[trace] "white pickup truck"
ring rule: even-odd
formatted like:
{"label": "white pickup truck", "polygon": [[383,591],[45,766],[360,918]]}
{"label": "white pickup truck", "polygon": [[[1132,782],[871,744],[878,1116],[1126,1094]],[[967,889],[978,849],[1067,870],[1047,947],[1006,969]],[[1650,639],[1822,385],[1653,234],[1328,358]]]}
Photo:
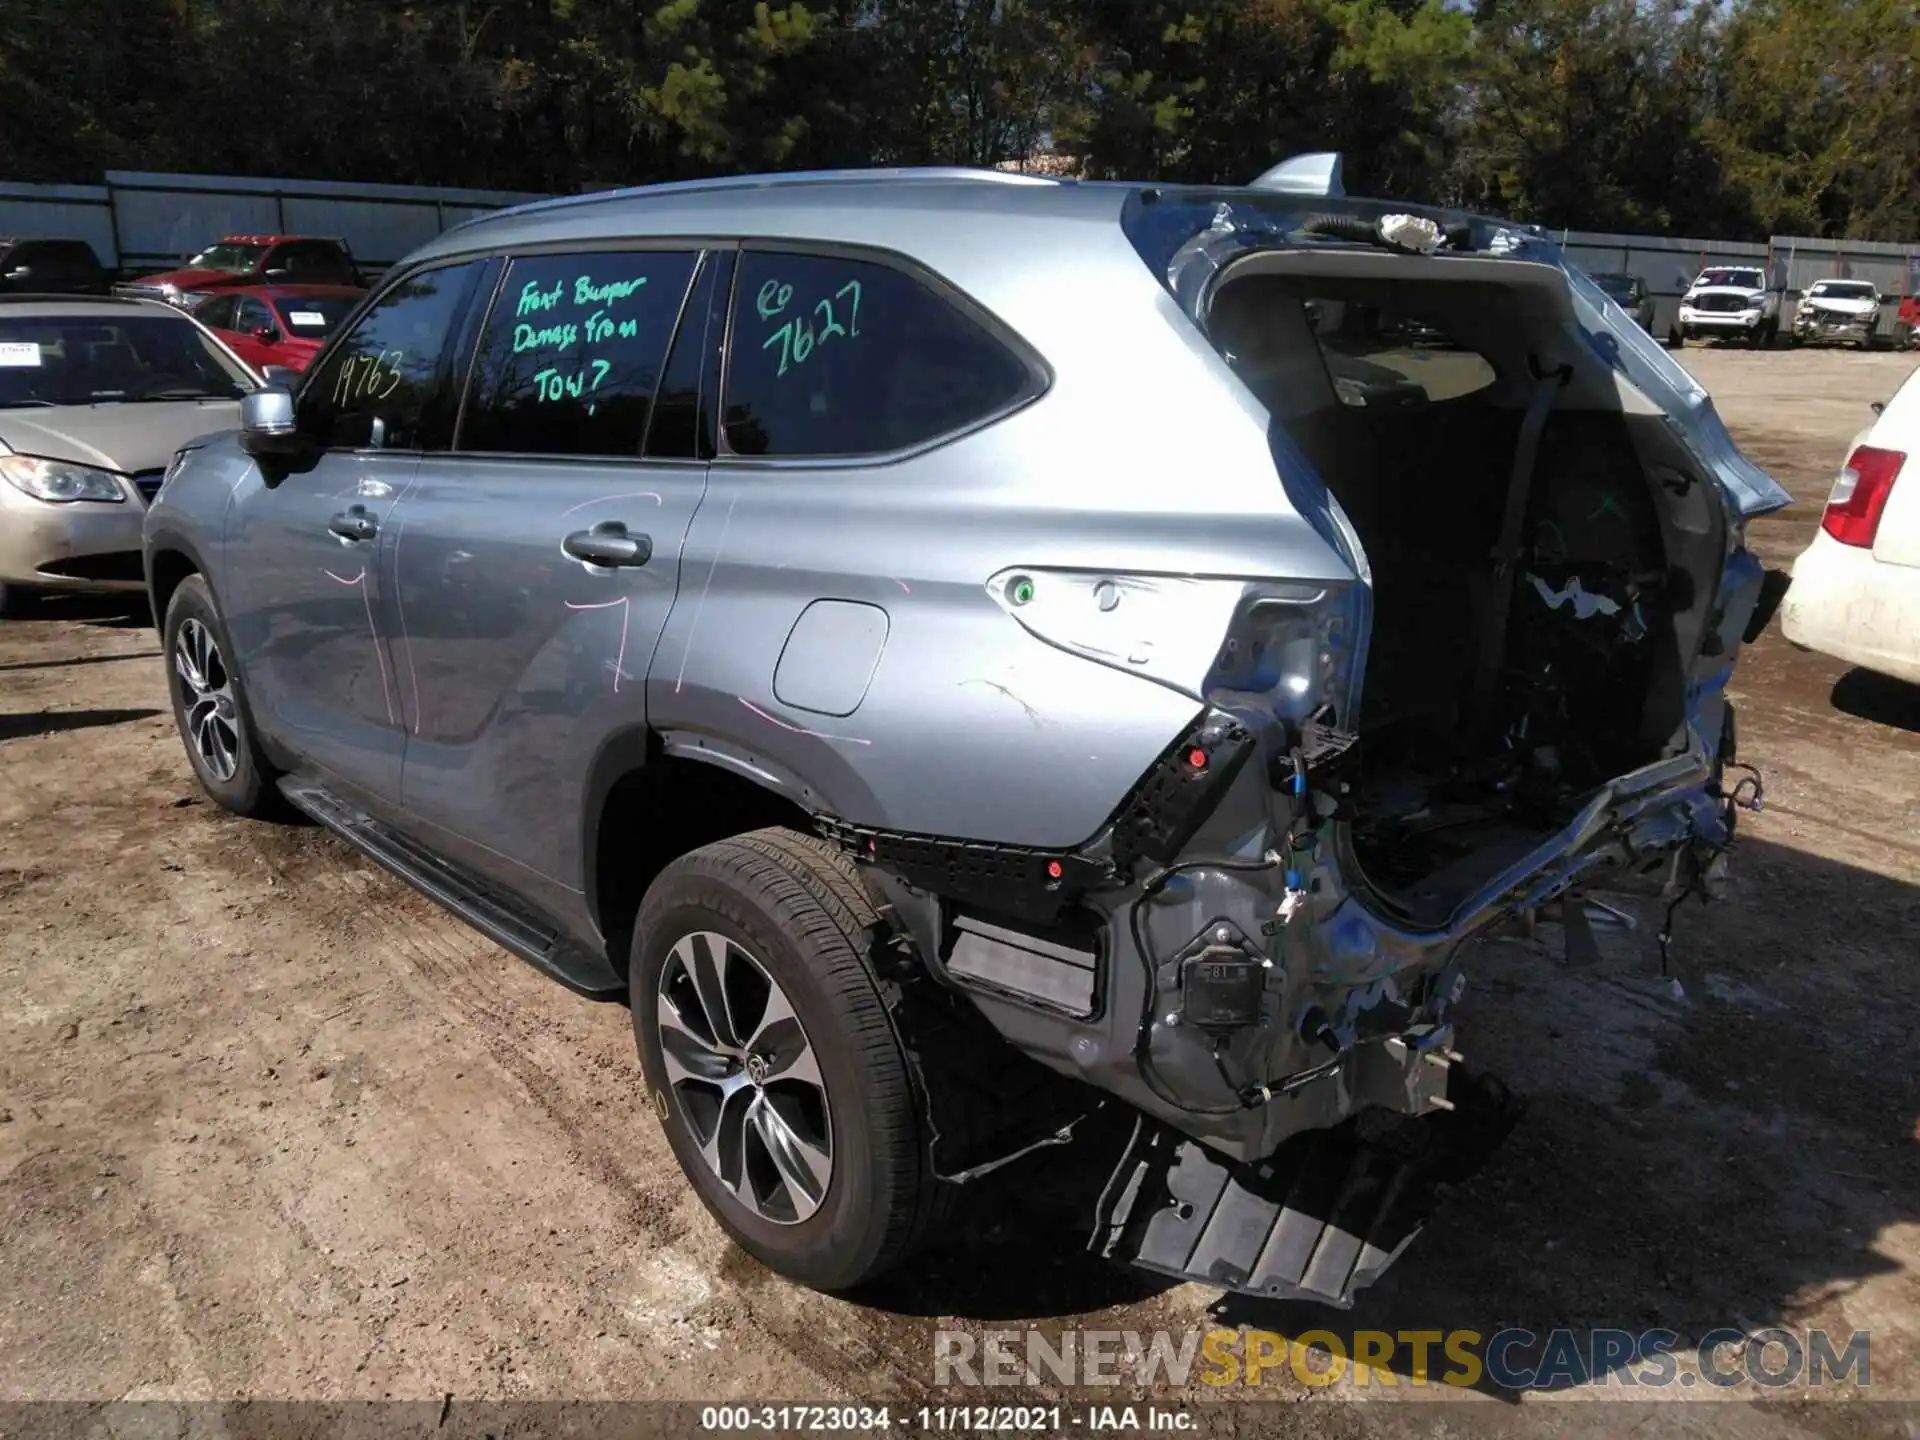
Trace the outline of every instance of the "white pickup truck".
{"label": "white pickup truck", "polygon": [[1679,307],[1677,338],[1682,341],[1704,338],[1741,339],[1754,346],[1771,345],[1781,328],[1782,288],[1770,282],[1766,267],[1756,266],[1714,266],[1702,271],[1683,294]]}

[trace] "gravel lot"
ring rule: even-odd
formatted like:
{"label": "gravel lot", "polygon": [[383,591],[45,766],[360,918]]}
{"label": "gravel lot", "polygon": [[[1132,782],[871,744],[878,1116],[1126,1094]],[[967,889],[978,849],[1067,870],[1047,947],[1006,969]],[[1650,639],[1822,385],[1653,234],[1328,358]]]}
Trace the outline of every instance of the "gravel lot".
{"label": "gravel lot", "polygon": [[[1650,924],[1608,941],[1602,967],[1569,969],[1549,938],[1486,945],[1461,1020],[1465,1049],[1532,1099],[1528,1117],[1490,1167],[1449,1200],[1392,1274],[1347,1317],[1161,1285],[1085,1258],[1059,1215],[1022,1192],[1071,1154],[1016,1168],[916,1270],[858,1304],[793,1289],[730,1249],[683,1184],[641,1092],[626,1011],[577,999],[462,927],[320,830],[241,823],[201,800],[172,727],[157,643],[143,606],[71,600],[0,628],[0,1399],[654,1397],[914,1400],[929,1394],[935,1329],[1073,1325],[1137,1330],[1245,1323],[1279,1330],[1665,1324],[1685,1334],[1774,1323],[1872,1331],[1875,1391],[1920,1398],[1920,942],[1920,694],[1764,637],[1736,674],[1743,755],[1766,773],[1767,812],[1749,819],[1724,900],[1679,913],[1673,959],[1684,999],[1661,977]],[[1746,449],[1795,493],[1794,507],[1755,526],[1756,549],[1784,566],[1809,536],[1847,441],[1916,362],[1910,355],[1686,350]],[[1317,1433],[1432,1433],[1430,1407],[1358,1406],[1273,1376],[1274,1416]],[[1851,1405],[1714,1406],[1711,1433],[1866,1434]]]}

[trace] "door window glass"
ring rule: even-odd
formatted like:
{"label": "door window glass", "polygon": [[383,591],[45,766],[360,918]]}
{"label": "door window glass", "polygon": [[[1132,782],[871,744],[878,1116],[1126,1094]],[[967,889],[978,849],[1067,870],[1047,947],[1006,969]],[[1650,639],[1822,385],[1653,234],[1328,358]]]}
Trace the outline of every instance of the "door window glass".
{"label": "door window glass", "polygon": [[236,297],[224,296],[210,300],[196,309],[194,317],[210,328],[230,331],[234,329],[234,312],[237,301]]}
{"label": "door window glass", "polygon": [[692,252],[618,251],[524,257],[514,260],[497,295],[479,349],[474,381],[460,437],[461,450],[556,455],[638,456],[668,347],[698,257]]}
{"label": "door window glass", "polygon": [[251,335],[272,323],[271,317],[264,303],[255,297],[239,297],[236,302],[236,313],[232,328],[240,332]]}
{"label": "door window glass", "polygon": [[[719,333],[724,323],[724,306],[734,262],[733,251],[711,253],[701,270],[683,314],[659,389],[645,448],[650,457],[678,459],[710,459],[714,451],[712,413],[717,397]],[[713,303],[716,289],[723,299],[719,308]]]}
{"label": "door window glass", "polygon": [[733,309],[725,403],[726,438],[736,454],[756,456],[874,455],[913,446],[977,423],[1029,396],[1037,387],[1030,366],[961,306],[900,269],[868,261],[826,256],[753,251],[742,256]]}
{"label": "door window glass", "polygon": [[448,361],[449,333],[483,265],[478,261],[414,272],[386,290],[352,330],[337,343],[302,388],[296,412],[301,430],[327,447],[410,449],[443,449],[450,441],[456,396]]}

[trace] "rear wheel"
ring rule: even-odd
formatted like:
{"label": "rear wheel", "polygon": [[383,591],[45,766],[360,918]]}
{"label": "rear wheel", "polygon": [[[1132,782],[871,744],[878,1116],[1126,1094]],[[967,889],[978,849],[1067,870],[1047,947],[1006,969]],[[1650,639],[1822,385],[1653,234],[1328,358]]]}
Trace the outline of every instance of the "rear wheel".
{"label": "rear wheel", "polygon": [[20,618],[30,613],[34,607],[35,593],[26,587],[9,584],[0,584],[0,618]]}
{"label": "rear wheel", "polygon": [[240,678],[231,663],[232,647],[205,579],[196,574],[183,579],[172,595],[162,628],[170,693],[177,726],[196,775],[207,794],[226,809],[248,818],[266,818],[283,812],[274,772],[258,749]]}
{"label": "rear wheel", "polygon": [[734,1240],[772,1270],[819,1289],[842,1290],[874,1278],[904,1258],[925,1232],[941,1187],[930,1174],[909,1068],[867,957],[878,920],[853,865],[830,846],[790,831],[771,828],[704,846],[670,864],[651,885],[639,913],[629,978],[637,1046],[676,1158],[703,1202]]}

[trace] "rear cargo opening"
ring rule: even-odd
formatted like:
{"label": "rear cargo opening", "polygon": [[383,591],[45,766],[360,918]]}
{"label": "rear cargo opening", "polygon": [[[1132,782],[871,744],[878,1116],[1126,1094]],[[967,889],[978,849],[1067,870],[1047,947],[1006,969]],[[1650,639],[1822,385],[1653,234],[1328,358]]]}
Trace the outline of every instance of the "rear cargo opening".
{"label": "rear cargo opening", "polygon": [[1364,549],[1374,593],[1373,629],[1358,714],[1337,719],[1361,735],[1359,777],[1345,839],[1365,884],[1412,924],[1441,926],[1461,899],[1559,830],[1594,788],[1682,746],[1686,683],[1721,564],[1723,513],[1654,406],[1613,372],[1578,326],[1561,271],[1540,264],[1371,253],[1270,253],[1244,259],[1226,273],[1207,315],[1211,338],[1336,498]]}

